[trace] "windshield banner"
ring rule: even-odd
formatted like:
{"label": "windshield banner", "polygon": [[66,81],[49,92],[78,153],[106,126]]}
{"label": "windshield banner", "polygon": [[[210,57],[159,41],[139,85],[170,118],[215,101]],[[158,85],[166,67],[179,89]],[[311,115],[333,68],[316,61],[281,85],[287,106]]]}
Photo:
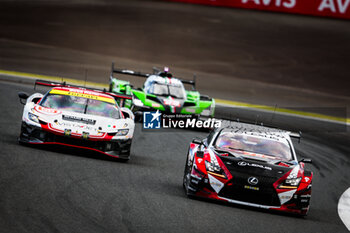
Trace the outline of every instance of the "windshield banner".
{"label": "windshield banner", "polygon": [[114,98],[107,96],[98,94],[98,93],[93,92],[86,90],[81,90],[59,89],[55,88],[50,91],[50,94],[67,95],[80,97],[97,100],[110,103],[115,104],[115,102]]}
{"label": "windshield banner", "polygon": [[219,6],[251,9],[268,11],[283,12],[298,14],[312,15],[316,16],[331,17],[347,19],[350,19],[350,0],[169,0],[174,1],[190,3],[211,5],[215,6]]}

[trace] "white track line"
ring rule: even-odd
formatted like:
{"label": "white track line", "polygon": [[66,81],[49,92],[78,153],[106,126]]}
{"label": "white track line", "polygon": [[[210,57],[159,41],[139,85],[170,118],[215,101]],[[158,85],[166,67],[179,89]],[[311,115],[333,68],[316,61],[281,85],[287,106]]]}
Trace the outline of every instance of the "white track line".
{"label": "white track line", "polygon": [[340,218],[349,231],[350,231],[350,188],[348,188],[342,195],[339,200],[338,205],[338,213]]}

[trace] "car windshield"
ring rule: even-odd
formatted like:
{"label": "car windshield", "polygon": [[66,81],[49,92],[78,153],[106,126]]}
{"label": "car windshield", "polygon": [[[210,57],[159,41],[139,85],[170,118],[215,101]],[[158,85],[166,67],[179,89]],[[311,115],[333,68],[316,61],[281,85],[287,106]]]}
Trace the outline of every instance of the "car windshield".
{"label": "car windshield", "polygon": [[241,153],[248,156],[256,156],[269,159],[275,159],[289,161],[292,159],[291,149],[286,139],[280,139],[282,140],[268,138],[249,135],[235,133],[228,131],[223,131],[219,136],[216,141],[215,146],[218,149],[232,151],[236,152]]}
{"label": "car windshield", "polygon": [[150,94],[165,96],[171,96],[175,98],[183,99],[184,97],[184,91],[182,87],[180,86],[170,85],[166,84],[154,83],[152,88],[151,89]]}
{"label": "car windshield", "polygon": [[117,108],[114,104],[98,100],[81,97],[66,95],[52,94],[48,94],[43,100],[40,104],[41,106],[54,109],[73,112],[93,115],[106,117],[118,119],[121,117]]}

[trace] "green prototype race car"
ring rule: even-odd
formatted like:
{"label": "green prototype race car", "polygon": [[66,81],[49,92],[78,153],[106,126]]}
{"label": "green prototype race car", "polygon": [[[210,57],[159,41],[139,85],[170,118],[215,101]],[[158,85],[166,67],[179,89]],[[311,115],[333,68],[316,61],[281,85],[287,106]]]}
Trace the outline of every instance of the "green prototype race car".
{"label": "green prototype race car", "polygon": [[[163,71],[153,68],[153,74],[137,72],[130,70],[114,68],[114,62],[112,66],[110,78],[110,92],[121,94],[132,95],[132,100],[121,100],[125,103],[119,103],[120,105],[131,109],[135,113],[146,111],[154,111],[158,110],[164,113],[175,114],[184,114],[195,115],[201,117],[213,117],[215,108],[215,100],[205,95],[201,95],[196,89],[195,75],[193,80],[185,80],[173,77],[166,66]],[[130,83],[130,82],[118,79],[113,76],[116,73],[137,76],[147,78],[142,88],[135,88]],[[192,90],[185,90],[184,84],[192,85]]]}

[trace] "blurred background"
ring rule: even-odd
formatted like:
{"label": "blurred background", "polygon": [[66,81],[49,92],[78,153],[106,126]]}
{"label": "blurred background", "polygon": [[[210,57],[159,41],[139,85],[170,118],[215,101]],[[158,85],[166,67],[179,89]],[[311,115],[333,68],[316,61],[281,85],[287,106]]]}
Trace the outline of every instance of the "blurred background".
{"label": "blurred background", "polygon": [[[217,98],[273,106],[307,109],[345,117],[350,98],[348,75],[350,56],[350,20],[337,19],[229,8],[150,0],[74,0],[70,1],[48,0],[35,1],[13,0],[0,0],[0,69],[17,71],[79,79],[84,79],[86,68],[88,72],[88,81],[108,83],[111,61],[115,62],[117,67],[150,72],[153,66],[161,67],[168,66],[175,76],[191,79],[194,73],[198,76],[198,88],[201,93]],[[143,79],[128,77],[137,87],[142,85]],[[341,113],[332,113],[334,108],[342,108]]]}

